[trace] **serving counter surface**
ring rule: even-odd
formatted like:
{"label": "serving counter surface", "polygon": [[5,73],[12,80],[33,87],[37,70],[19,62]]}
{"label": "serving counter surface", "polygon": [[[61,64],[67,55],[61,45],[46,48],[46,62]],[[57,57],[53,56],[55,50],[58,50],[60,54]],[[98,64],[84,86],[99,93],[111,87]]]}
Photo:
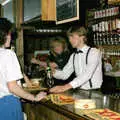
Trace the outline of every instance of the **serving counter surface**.
{"label": "serving counter surface", "polygon": [[[23,103],[24,109],[27,114],[29,119],[27,120],[82,120],[89,119],[86,116],[82,115],[82,113],[80,109],[75,109],[74,104],[67,104],[59,106],[59,105],[54,104],[50,101],[44,101],[44,100],[38,103],[28,103],[30,102]],[[120,99],[116,98],[116,99],[111,97],[110,95],[103,95],[101,92],[97,91],[88,91],[76,89],[77,90],[71,90],[63,94],[65,94],[71,96],[75,99],[91,99],[95,100],[96,104],[96,109],[102,109],[107,108],[109,109],[117,112],[120,113]],[[30,112],[31,110],[31,114]]]}

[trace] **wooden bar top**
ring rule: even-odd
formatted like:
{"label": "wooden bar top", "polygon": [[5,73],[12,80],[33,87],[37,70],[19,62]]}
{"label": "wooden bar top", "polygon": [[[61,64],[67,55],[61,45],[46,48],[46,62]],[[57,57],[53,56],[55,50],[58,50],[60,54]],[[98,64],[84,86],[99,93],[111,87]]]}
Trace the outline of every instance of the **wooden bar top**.
{"label": "wooden bar top", "polygon": [[[31,110],[30,109],[34,111],[28,115],[36,113],[32,116],[36,117],[34,118],[36,120],[42,116],[44,113],[44,117],[47,116],[46,120],[77,120],[88,120],[89,118],[85,117],[87,116],[82,115],[81,110],[75,108],[73,104],[57,105],[51,102],[50,100],[46,101],[43,100],[43,101],[36,103],[28,103],[30,102],[23,103],[23,106],[29,106],[27,110],[27,112]],[[95,90],[90,91],[77,89],[75,90],[71,90],[63,94],[65,94],[71,96],[75,99],[91,99],[95,100],[96,104],[96,109],[106,109],[106,108],[116,112],[120,113],[120,99],[117,97],[115,98],[110,95],[105,95],[103,94],[99,91],[93,91]],[[54,115],[59,116],[59,118],[53,118],[56,116]],[[44,118],[42,118],[38,120],[44,120]],[[29,119],[29,120],[33,120],[34,119]],[[42,111],[46,111],[45,113]],[[61,115],[63,117],[60,117]],[[48,115],[51,114],[50,116]],[[52,115],[53,113],[53,117]],[[30,118],[32,118],[31,116]]]}

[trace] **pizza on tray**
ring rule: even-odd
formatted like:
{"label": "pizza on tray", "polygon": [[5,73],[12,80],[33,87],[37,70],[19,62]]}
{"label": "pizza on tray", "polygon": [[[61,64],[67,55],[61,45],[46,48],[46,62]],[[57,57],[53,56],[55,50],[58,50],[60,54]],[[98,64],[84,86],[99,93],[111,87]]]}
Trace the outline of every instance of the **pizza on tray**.
{"label": "pizza on tray", "polygon": [[97,110],[86,111],[84,112],[86,116],[90,117],[91,118],[94,120],[120,120],[120,114],[109,109],[95,109]]}
{"label": "pizza on tray", "polygon": [[65,95],[61,94],[50,94],[48,97],[53,103],[58,105],[71,104],[74,102],[74,99],[70,96]]}

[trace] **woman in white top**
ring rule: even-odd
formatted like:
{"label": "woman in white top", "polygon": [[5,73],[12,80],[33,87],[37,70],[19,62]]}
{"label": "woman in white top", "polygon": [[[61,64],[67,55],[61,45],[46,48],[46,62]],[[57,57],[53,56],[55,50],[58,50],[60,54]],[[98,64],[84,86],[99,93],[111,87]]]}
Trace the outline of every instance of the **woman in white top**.
{"label": "woman in white top", "polygon": [[50,92],[59,93],[59,92],[63,92],[72,88],[76,88],[79,87],[82,89],[88,90],[91,89],[96,89],[100,88],[103,80],[102,79],[102,68],[101,55],[99,50],[95,48],[91,48],[88,46],[87,45],[87,40],[86,35],[87,37],[87,32],[85,28],[83,27],[74,27],[76,28],[71,28],[68,30],[68,34],[69,40],[73,48],[76,48],[77,51],[71,55],[69,60],[67,64],[65,66],[62,71],[53,68],[53,76],[56,78],[64,80],[66,79],[75,71],[76,76],[72,81],[65,85],[61,86],[57,86],[50,89]]}
{"label": "woman in white top", "polygon": [[[0,120],[23,120],[23,116],[21,108],[21,104],[20,104],[19,97],[23,97],[22,98],[32,101],[39,101],[43,98],[44,98],[46,93],[40,93],[36,96],[33,95],[25,91],[18,85],[19,79],[23,78],[18,60],[15,53],[12,51],[6,48],[10,46],[11,36],[11,31],[12,25],[10,21],[9,21],[5,18],[0,18]],[[18,97],[16,96],[20,96]]]}

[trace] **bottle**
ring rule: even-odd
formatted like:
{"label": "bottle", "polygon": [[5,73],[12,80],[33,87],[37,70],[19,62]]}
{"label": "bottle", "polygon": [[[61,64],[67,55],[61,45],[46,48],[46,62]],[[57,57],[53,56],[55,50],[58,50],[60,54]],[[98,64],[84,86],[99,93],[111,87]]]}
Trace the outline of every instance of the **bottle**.
{"label": "bottle", "polygon": [[46,70],[47,74],[46,79],[46,83],[47,87],[51,88],[52,86],[53,88],[54,82],[54,81],[52,77],[52,72],[49,64],[49,60],[47,60],[47,66]]}

